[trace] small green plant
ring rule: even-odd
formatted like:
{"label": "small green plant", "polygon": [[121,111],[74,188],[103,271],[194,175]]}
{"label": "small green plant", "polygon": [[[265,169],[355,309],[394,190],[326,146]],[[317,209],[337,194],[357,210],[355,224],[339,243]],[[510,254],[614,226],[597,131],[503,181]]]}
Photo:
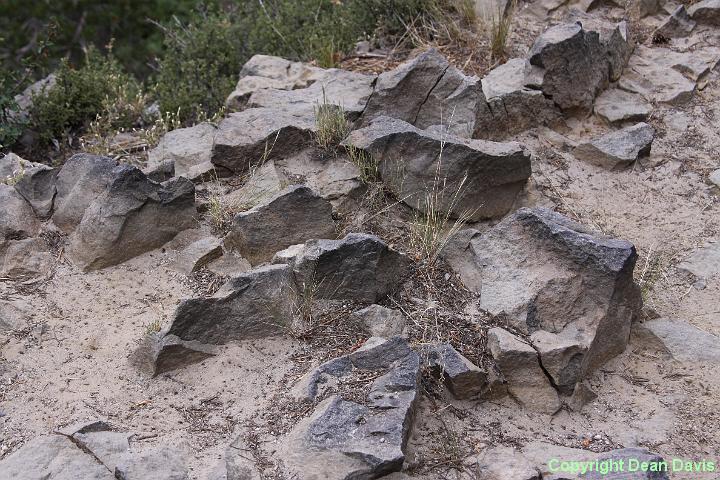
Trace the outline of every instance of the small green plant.
{"label": "small green plant", "polygon": [[376,183],[379,179],[379,168],[378,163],[368,152],[353,145],[346,146],[346,151],[351,162],[357,166],[360,171],[360,178],[363,183],[367,184]]}
{"label": "small green plant", "polygon": [[147,325],[146,324],[145,330],[145,334],[149,336],[160,332],[162,327],[160,319],[155,319]]}
{"label": "small green plant", "polygon": [[499,2],[497,12],[491,16],[490,35],[491,59],[497,62],[501,61],[505,58],[507,42],[511,31],[514,15],[516,0],[512,0],[509,6],[503,11],[504,3]]}
{"label": "small green plant", "polygon": [[226,233],[229,229],[232,222],[234,212],[222,199],[219,195],[212,193],[208,201],[208,215],[212,227],[219,232]]}
{"label": "small green plant", "polygon": [[315,113],[317,130],[316,135],[316,140],[319,146],[326,149],[333,148],[339,144],[350,132],[350,124],[345,116],[343,109],[339,106],[327,102],[327,98],[323,88],[323,101],[315,107]]}
{"label": "small green plant", "polygon": [[19,163],[20,167],[17,171],[13,171],[12,175],[8,176],[4,179],[0,178],[0,184],[4,184],[7,185],[12,186],[16,185],[19,181],[23,179],[25,175],[25,161],[20,159]]}

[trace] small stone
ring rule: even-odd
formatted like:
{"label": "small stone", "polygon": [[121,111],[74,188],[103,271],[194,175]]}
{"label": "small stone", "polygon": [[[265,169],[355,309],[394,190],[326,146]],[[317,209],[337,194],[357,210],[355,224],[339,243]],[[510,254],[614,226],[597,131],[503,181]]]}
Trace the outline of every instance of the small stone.
{"label": "small stone", "polygon": [[365,326],[366,331],[373,337],[390,337],[402,334],[405,327],[405,317],[400,311],[374,304],[361,310],[355,312],[350,316]]}
{"label": "small stone", "polygon": [[655,133],[654,128],[645,123],[640,123],[633,126],[616,131],[594,139],[589,142],[580,144],[574,149],[573,154],[576,158],[598,166],[614,169],[620,168],[635,162],[639,159],[649,155]]}

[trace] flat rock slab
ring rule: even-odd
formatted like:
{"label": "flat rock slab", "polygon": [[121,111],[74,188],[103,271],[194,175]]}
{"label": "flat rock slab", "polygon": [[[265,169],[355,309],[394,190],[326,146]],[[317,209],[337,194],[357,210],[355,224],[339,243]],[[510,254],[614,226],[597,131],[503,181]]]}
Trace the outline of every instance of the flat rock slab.
{"label": "flat rock slab", "polygon": [[379,162],[379,168],[383,181],[392,188],[405,203],[422,211],[430,207],[429,198],[434,198],[432,207],[442,212],[448,212],[454,218],[466,216],[474,220],[499,216],[508,212],[531,174],[530,155],[520,144],[514,142],[502,143],[478,140],[471,140],[434,131],[422,131],[403,121],[386,117],[378,117],[366,127],[352,132],[345,142],[369,153]]}
{"label": "flat rock slab", "polygon": [[573,151],[573,155],[579,159],[595,165],[611,169],[622,168],[635,162],[639,159],[649,155],[655,134],[654,128],[646,123],[640,123],[617,131],[611,132],[588,142],[579,144]]}
{"label": "flat rock slab", "polygon": [[708,243],[708,244],[696,250],[680,263],[677,268],[681,271],[689,273],[698,279],[710,279],[720,274],[720,242]]}
{"label": "flat rock slab", "polygon": [[205,266],[209,263],[219,258],[223,255],[222,242],[218,239],[214,237],[207,237],[194,242],[181,251],[173,264],[173,268],[185,275],[189,275],[194,272]]}
{"label": "flat rock slab", "polygon": [[594,112],[603,119],[609,123],[634,122],[646,120],[652,110],[652,105],[645,100],[642,96],[618,89],[609,89],[602,93],[595,101]]}
{"label": "flat rock slab", "polygon": [[720,338],[682,321],[662,318],[645,322],[637,327],[640,333],[640,343],[650,343],[660,347],[674,358],[683,362],[720,364]]}

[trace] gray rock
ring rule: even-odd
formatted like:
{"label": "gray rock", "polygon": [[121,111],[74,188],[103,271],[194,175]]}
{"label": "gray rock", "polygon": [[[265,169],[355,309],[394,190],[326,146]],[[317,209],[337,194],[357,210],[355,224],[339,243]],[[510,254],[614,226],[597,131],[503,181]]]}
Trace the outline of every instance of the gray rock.
{"label": "gray rock", "polygon": [[389,365],[396,361],[404,358],[411,354],[412,351],[406,339],[398,336],[388,338],[372,337],[366,341],[363,345],[348,356],[353,366],[360,369],[367,370],[376,370],[384,368],[389,368]]}
{"label": "gray rock", "polygon": [[499,446],[487,450],[479,455],[475,467],[475,472],[477,480],[541,480],[542,478],[532,462],[512,447],[505,447]]}
{"label": "gray rock", "polygon": [[207,269],[217,275],[225,277],[235,277],[243,274],[252,269],[252,265],[245,259],[231,252],[224,252],[224,254],[219,258],[211,262],[207,265]]}
{"label": "gray rock", "polygon": [[364,325],[365,331],[374,337],[390,337],[402,334],[405,327],[405,316],[398,310],[392,309],[374,304],[352,313],[352,317]]}
{"label": "gray rock", "polygon": [[249,211],[240,213],[234,217],[231,230],[224,239],[225,248],[239,252],[242,256],[255,265],[271,260],[275,253],[294,244],[299,244],[314,238],[335,238],[335,225],[332,215],[332,204],[321,198],[305,185],[293,185],[280,192],[265,204],[255,207]]}
{"label": "gray rock", "polygon": [[720,188],[720,169],[714,171],[710,174],[708,178],[711,184],[712,184],[716,187]]}
{"label": "gray rock", "polygon": [[15,96],[14,100],[17,106],[17,111],[11,114],[11,118],[23,122],[27,121],[29,112],[33,104],[33,97],[40,95],[54,88],[57,82],[57,76],[53,73],[44,78],[37,81],[25,88],[23,92]]}
{"label": "gray rock", "polygon": [[117,480],[188,480],[189,476],[183,458],[177,453],[172,451],[168,448],[161,448],[149,452],[145,452],[127,457],[122,462],[116,466],[114,478]]}
{"label": "gray rock", "polygon": [[720,274],[720,242],[716,241],[707,244],[699,248],[692,253],[677,266],[678,270],[691,275],[698,279],[710,279],[719,274]]}
{"label": "gray rock", "polygon": [[0,183],[0,204],[2,207],[0,210],[0,254],[10,241],[23,239],[34,236],[39,232],[39,223],[31,207],[23,197],[11,186]]}
{"label": "gray rock", "polygon": [[593,232],[561,215],[543,208],[530,209],[522,208],[484,233],[465,238],[465,247],[458,246],[458,252],[466,251],[466,255],[444,256],[470,290],[482,293],[479,308],[525,333],[544,330],[578,342],[587,348],[582,364],[581,377],[623,351],[627,344],[632,320],[640,311],[642,303],[639,287],[633,282],[633,271],[637,257],[635,247],[627,241],[609,238]]}
{"label": "gray rock", "polygon": [[0,182],[7,178],[6,183],[13,184],[18,192],[25,198],[39,217],[46,218],[51,214],[56,190],[55,183],[58,170],[39,163],[29,162],[11,153],[0,159]]}
{"label": "gray rock", "polygon": [[572,152],[575,157],[591,164],[611,169],[618,169],[629,165],[644,157],[649,156],[655,133],[654,128],[646,123],[639,123],[632,126],[600,136],[586,143],[579,144]]}
{"label": "gray rock", "polygon": [[251,167],[272,159],[287,157],[302,149],[314,144],[314,133],[316,129],[315,116],[312,108],[279,109],[265,108],[254,108],[231,114],[220,123],[216,135],[211,160],[214,165],[223,167],[237,174],[246,174]]}
{"label": "gray rock", "polygon": [[380,239],[371,235],[350,233],[340,240],[313,240],[306,243],[295,256],[276,256],[275,261],[279,263],[287,263],[292,266],[298,288],[304,292],[312,291],[315,299],[348,300],[369,303],[373,303],[383,299],[400,285],[408,271],[411,262],[407,257],[390,248]]}
{"label": "gray rock", "polygon": [[148,339],[149,345],[149,352],[141,352],[146,357],[142,360],[148,362],[141,366],[149,373],[154,376],[184,367],[192,364],[201,362],[206,359],[216,355],[218,351],[214,346],[205,344],[192,340],[187,341],[181,339],[175,335],[170,334],[166,334]]}
{"label": "gray rock", "polygon": [[224,344],[234,340],[257,338],[280,334],[292,325],[295,309],[295,289],[290,268],[284,265],[273,265],[252,270],[229,281],[212,297],[184,300],[177,308],[171,325],[166,334],[176,336],[185,341],[193,340],[206,344]]}
{"label": "gray rock", "polygon": [[648,117],[652,110],[651,104],[644,100],[642,96],[618,89],[609,89],[602,93],[595,101],[594,112],[604,120],[610,123],[619,123],[633,121],[643,121]]}
{"label": "gray rock", "polygon": [[87,209],[80,224],[71,236],[68,256],[84,270],[95,270],[118,264],[161,246],[174,238],[179,232],[195,225],[194,185],[188,180],[181,177],[162,184],[153,183],[138,168],[127,166],[118,166],[111,174],[114,178],[103,194],[97,197]]}
{"label": "gray rock", "polygon": [[637,338],[637,342],[649,347],[655,347],[682,362],[720,364],[720,338],[683,321],[665,318],[660,318],[642,323],[633,331],[633,336]]}
{"label": "gray rock", "polygon": [[14,301],[0,300],[0,333],[16,331],[26,327],[35,310],[32,305],[23,299],[13,300]]}
{"label": "gray rock", "polygon": [[689,15],[696,23],[718,26],[720,26],[720,0],[703,0],[692,5],[688,10]]}
{"label": "gray rock", "polygon": [[471,362],[447,343],[430,345],[424,352],[427,356],[428,367],[443,378],[445,384],[452,394],[459,399],[468,399],[485,393],[489,386],[488,373]]}
{"label": "gray rock", "polygon": [[529,409],[551,415],[555,413],[561,406],[557,393],[541,368],[537,353],[534,348],[500,327],[496,327],[488,330],[488,347],[507,383],[508,391],[512,396]]}
{"label": "gray rock", "polygon": [[654,35],[656,37],[660,36],[666,38],[675,38],[684,37],[690,34],[696,25],[696,21],[691,20],[684,5],[679,5],[667,19],[655,30]]}
{"label": "gray rock", "polygon": [[86,420],[75,422],[58,429],[53,432],[70,437],[77,434],[83,434],[99,432],[105,432],[112,431],[112,426],[103,420],[93,419],[95,420]]}
{"label": "gray rock", "polygon": [[114,471],[116,465],[124,460],[129,449],[129,444],[128,440],[130,436],[128,433],[108,431],[95,431],[97,432],[75,433],[72,437],[73,441],[86,451],[88,451],[110,471]]}
{"label": "gray rock", "polygon": [[181,251],[178,256],[173,265],[174,268],[181,273],[188,275],[198,270],[214,260],[218,259],[223,255],[222,244],[220,240],[214,237],[206,237],[194,242]]}
{"label": "gray rock", "polygon": [[[609,66],[609,78],[611,82],[617,81],[621,76],[634,50],[635,46],[629,35],[627,22],[623,21],[616,23],[608,22],[592,15],[586,15],[576,12],[572,12],[571,17],[580,22],[585,31],[595,32],[599,35],[599,39]],[[657,0],[642,0],[651,2]]]}
{"label": "gray rock", "polygon": [[628,10],[634,15],[638,18],[643,18],[649,16],[658,14],[662,9],[662,5],[664,2],[660,0],[632,0],[628,6]]}
{"label": "gray rock", "polygon": [[578,412],[581,411],[584,406],[592,402],[597,398],[597,394],[589,387],[585,381],[576,383],[571,396],[567,403],[570,410]]}
{"label": "gray rock", "polygon": [[27,279],[48,276],[54,263],[54,256],[49,252],[47,244],[43,238],[30,238],[25,239],[7,242],[4,254],[0,253],[0,259],[3,259],[0,270],[3,275],[9,278],[27,280]]}
{"label": "gray rock", "polygon": [[116,162],[110,158],[86,154],[76,154],[66,161],[58,173],[56,186],[57,192],[55,199],[55,210],[52,217],[53,223],[65,233],[71,233],[81,221],[86,210],[95,199],[105,192],[113,177],[113,171],[116,166]]}
{"label": "gray rock", "polygon": [[[173,130],[164,135],[156,147],[148,153],[148,165],[145,169],[146,173],[152,171],[157,172],[158,168],[169,161],[173,163],[175,176],[182,176],[192,180],[210,179],[214,175],[219,175],[215,172],[215,168],[211,161],[211,157],[216,130],[215,126],[209,123],[201,123],[191,127]],[[222,176],[226,173],[222,171],[218,173]]]}
{"label": "gray rock", "polygon": [[540,363],[544,370],[552,379],[553,383],[560,392],[569,395],[573,392],[577,381],[581,376],[582,362],[588,346],[572,338],[565,338],[556,334],[541,330],[531,334],[530,341],[539,355]]}
{"label": "gray rock", "polygon": [[428,207],[428,197],[434,197],[434,208],[440,212],[449,212],[452,217],[467,216],[474,220],[499,216],[508,212],[531,173],[530,154],[518,143],[500,143],[468,139],[420,130],[405,122],[387,117],[377,117],[368,127],[353,131],[345,142],[370,153],[379,163],[379,169],[383,180],[406,204],[422,210]]}
{"label": "gray rock", "polygon": [[239,188],[231,192],[224,197],[225,202],[237,211],[243,211],[248,210],[258,205],[266,204],[280,192],[287,184],[286,179],[277,169],[274,161],[270,160],[258,166],[244,184]]}

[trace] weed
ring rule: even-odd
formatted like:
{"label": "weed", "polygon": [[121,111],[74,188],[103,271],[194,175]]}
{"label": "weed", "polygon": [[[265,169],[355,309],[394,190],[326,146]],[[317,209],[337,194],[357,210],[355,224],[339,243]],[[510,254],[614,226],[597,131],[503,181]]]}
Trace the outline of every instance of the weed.
{"label": "weed", "polygon": [[212,193],[208,201],[208,210],[207,210],[211,225],[216,231],[226,233],[230,228],[234,214],[233,210],[225,203],[219,195]]}
{"label": "weed", "polygon": [[145,334],[149,336],[160,332],[161,330],[161,320],[158,318],[149,323],[145,328]]}
{"label": "weed", "polygon": [[504,3],[498,1],[498,9],[496,13],[491,16],[490,35],[491,59],[498,62],[503,60],[505,56],[507,41],[510,34],[514,16],[516,0],[511,0],[511,4],[503,11]]}
{"label": "weed", "polygon": [[454,9],[456,10],[465,24],[466,25],[472,27],[476,26],[478,22],[478,17],[476,8],[474,0],[455,0],[453,4]]}
{"label": "weed", "polygon": [[316,140],[319,146],[326,149],[334,148],[350,133],[350,125],[345,116],[343,109],[336,105],[328,103],[324,88],[323,90],[323,100],[315,108],[315,113],[317,130],[316,135]]}
{"label": "weed", "polygon": [[379,169],[378,162],[368,152],[353,145],[346,146],[346,151],[351,162],[357,166],[360,172],[360,178],[363,183],[368,184],[379,182]]}
{"label": "weed", "polygon": [[13,171],[12,175],[8,176],[2,180],[0,177],[0,184],[4,184],[7,185],[12,186],[16,185],[19,181],[23,179],[25,175],[25,165],[24,160],[20,160],[19,163],[20,167],[18,171]]}

